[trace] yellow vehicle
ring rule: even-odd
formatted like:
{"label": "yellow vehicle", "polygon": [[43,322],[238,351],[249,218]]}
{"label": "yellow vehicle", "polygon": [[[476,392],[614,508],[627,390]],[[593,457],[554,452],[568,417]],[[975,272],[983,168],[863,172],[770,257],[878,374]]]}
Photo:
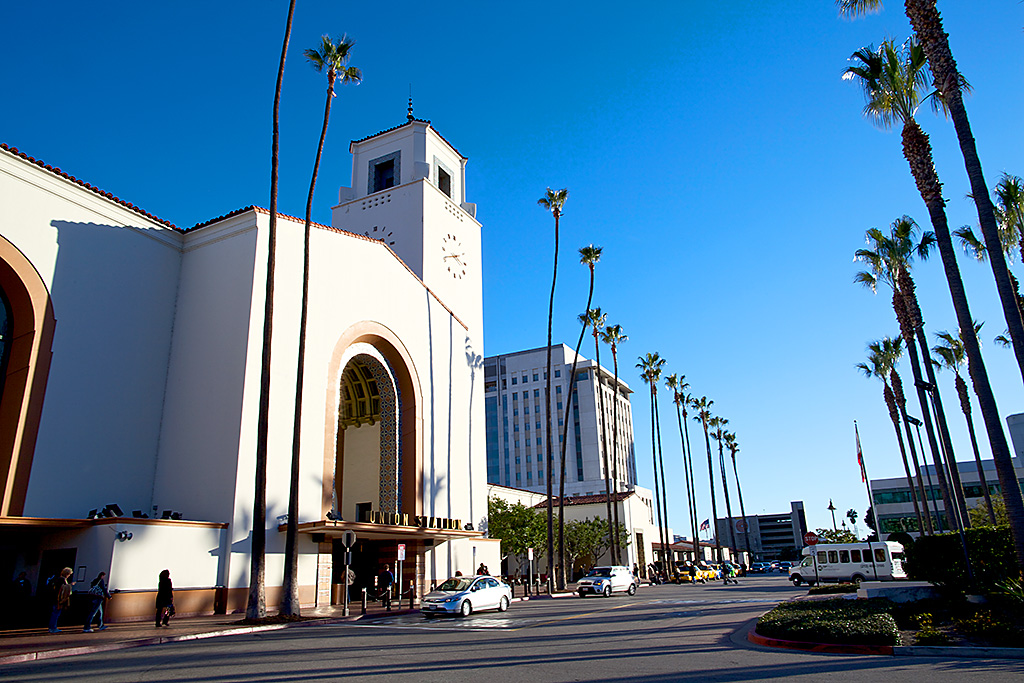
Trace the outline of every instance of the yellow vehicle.
{"label": "yellow vehicle", "polygon": [[698,583],[704,583],[715,580],[717,576],[717,572],[715,569],[703,562],[696,563],[694,575],[691,578],[691,564],[682,564],[678,566],[680,575],[679,580],[680,583],[689,583],[692,581]]}

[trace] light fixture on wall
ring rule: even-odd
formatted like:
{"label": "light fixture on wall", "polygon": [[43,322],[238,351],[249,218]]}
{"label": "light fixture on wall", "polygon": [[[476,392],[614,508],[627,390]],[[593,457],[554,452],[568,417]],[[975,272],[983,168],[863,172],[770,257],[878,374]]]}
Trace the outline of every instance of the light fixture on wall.
{"label": "light fixture on wall", "polygon": [[343,521],[342,516],[333,510],[331,510],[326,513],[326,518],[331,521]]}
{"label": "light fixture on wall", "polygon": [[99,517],[99,509],[93,509],[91,510],[90,510],[87,516],[88,519],[95,519]]}
{"label": "light fixture on wall", "polygon": [[473,531],[474,527],[472,523],[466,523],[463,528],[467,531]]}
{"label": "light fixture on wall", "polygon": [[133,518],[149,518],[149,515],[145,513],[141,510],[133,510],[132,514]]}
{"label": "light fixture on wall", "polygon": [[103,510],[103,517],[120,517],[124,515],[120,507],[116,504],[107,504]]}
{"label": "light fixture on wall", "polygon": [[133,535],[130,531],[121,530],[116,532],[116,537],[118,541],[123,542],[133,539]]}

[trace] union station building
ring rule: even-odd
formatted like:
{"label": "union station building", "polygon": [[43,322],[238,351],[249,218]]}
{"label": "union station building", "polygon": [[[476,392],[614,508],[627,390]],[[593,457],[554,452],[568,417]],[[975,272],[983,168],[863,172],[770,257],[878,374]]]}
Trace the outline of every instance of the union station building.
{"label": "union station building", "polygon": [[[170,569],[179,614],[244,610],[249,580],[251,528],[258,523],[267,527],[267,603],[280,602],[292,439],[303,266],[303,221],[280,214],[276,247],[266,520],[252,519],[268,253],[269,211],[252,205],[184,230],[9,146],[0,148],[0,579],[9,580],[25,570],[35,589],[67,565],[82,589],[102,570],[117,593],[107,609],[112,619],[151,618],[159,571]],[[487,504],[483,386],[481,232],[474,204],[465,202],[465,158],[429,124],[410,115],[406,123],[351,143],[352,187],[341,188],[330,225],[312,226],[308,318],[303,379],[299,505],[300,599],[303,606],[327,605],[340,594],[342,533],[354,531],[355,590],[372,583],[382,563],[395,561],[404,545],[401,586],[420,595],[434,581],[500,563],[499,540],[485,538]]]}

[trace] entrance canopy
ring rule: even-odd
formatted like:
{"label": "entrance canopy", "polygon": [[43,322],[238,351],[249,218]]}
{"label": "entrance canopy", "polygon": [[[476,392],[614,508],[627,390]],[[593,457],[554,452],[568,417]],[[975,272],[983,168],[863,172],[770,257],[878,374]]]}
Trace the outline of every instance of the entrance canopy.
{"label": "entrance canopy", "polygon": [[[299,533],[308,534],[323,534],[327,539],[338,538],[347,530],[355,532],[360,539],[434,540],[440,542],[455,539],[480,539],[484,537],[483,532],[463,529],[460,525],[444,523],[456,521],[437,518],[420,518],[440,522],[421,526],[400,525],[326,520],[313,522],[299,523],[298,528]],[[286,525],[281,525],[277,528],[283,533],[286,529]],[[451,527],[457,526],[461,528],[434,528],[445,526]]]}

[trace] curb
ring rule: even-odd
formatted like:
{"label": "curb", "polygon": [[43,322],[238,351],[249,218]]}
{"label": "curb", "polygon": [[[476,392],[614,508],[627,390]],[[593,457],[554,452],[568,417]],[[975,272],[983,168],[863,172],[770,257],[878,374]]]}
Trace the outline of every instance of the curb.
{"label": "curb", "polygon": [[[326,626],[341,623],[347,623],[381,616],[378,614],[343,617],[328,617],[296,622],[258,626],[244,626],[200,633],[192,633],[170,636],[157,636],[128,640],[29,652],[12,655],[0,656],[0,665],[15,664],[25,662],[45,660],[148,646],[207,639],[209,638],[266,632],[298,627]],[[416,609],[409,610],[394,610],[386,615],[391,616],[417,613]]]}
{"label": "curb", "polygon": [[762,636],[752,629],[747,633],[747,641],[757,645],[816,653],[859,655],[877,655],[911,657],[982,658],[1024,659],[1024,648],[952,646],[876,646],[832,644],[782,640]]}
{"label": "curb", "polygon": [[747,634],[748,641],[757,645],[787,649],[799,650],[807,652],[856,655],[881,655],[894,656],[894,646],[849,645],[818,643],[777,639],[762,636],[752,629]]}

